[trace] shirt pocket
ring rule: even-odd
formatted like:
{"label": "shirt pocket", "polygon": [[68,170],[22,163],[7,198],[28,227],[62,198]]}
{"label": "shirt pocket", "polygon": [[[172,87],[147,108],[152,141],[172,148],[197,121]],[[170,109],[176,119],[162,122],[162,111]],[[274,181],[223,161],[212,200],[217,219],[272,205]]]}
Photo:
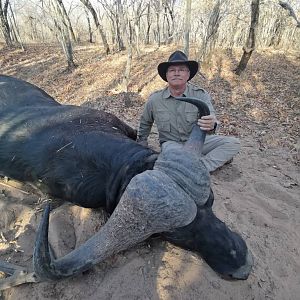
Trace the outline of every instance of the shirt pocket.
{"label": "shirt pocket", "polygon": [[157,111],[157,115],[156,122],[158,130],[161,131],[170,132],[170,116],[168,112],[164,111]]}
{"label": "shirt pocket", "polygon": [[196,123],[198,118],[198,112],[196,111],[186,111],[185,113],[185,117],[186,121],[190,124]]}

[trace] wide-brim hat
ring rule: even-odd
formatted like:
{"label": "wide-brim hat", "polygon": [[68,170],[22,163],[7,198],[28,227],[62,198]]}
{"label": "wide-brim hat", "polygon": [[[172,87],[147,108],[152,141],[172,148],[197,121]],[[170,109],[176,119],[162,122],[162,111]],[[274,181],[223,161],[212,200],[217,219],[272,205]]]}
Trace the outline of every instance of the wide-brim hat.
{"label": "wide-brim hat", "polygon": [[190,76],[188,80],[188,81],[192,79],[196,74],[198,70],[199,66],[198,62],[193,60],[188,60],[186,54],[181,51],[178,50],[173,53],[170,56],[167,62],[163,62],[158,65],[158,73],[163,80],[167,82],[166,74],[168,67],[172,65],[185,64],[187,65],[190,71]]}

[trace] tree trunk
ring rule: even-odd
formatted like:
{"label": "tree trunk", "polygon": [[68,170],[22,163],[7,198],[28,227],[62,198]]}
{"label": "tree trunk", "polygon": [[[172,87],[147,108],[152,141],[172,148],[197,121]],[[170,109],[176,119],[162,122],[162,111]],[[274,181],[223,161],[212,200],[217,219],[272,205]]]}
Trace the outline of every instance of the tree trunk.
{"label": "tree trunk", "polygon": [[120,24],[120,16],[119,7],[116,2],[111,3],[111,1],[103,0],[97,0],[100,2],[107,13],[108,16],[111,21],[111,26],[112,42],[114,46],[114,50],[119,51],[125,50],[124,42],[122,36],[121,37]]}
{"label": "tree trunk", "polygon": [[73,50],[71,41],[68,27],[64,20],[63,11],[62,13],[61,7],[59,3],[60,0],[52,0],[52,5],[55,16],[54,21],[55,26],[58,32],[58,38],[60,41],[62,45],[63,50],[67,60],[68,68],[67,66],[68,71],[72,71],[77,66],[74,62],[73,55]]}
{"label": "tree trunk", "polygon": [[218,0],[215,5],[209,19],[209,22],[207,27],[205,39],[200,51],[200,54],[198,58],[200,61],[200,59],[205,60],[208,64],[210,61],[210,59],[212,51],[215,47],[215,44],[217,39],[217,35],[221,19],[220,13],[220,9],[222,4],[220,0]]}
{"label": "tree trunk", "polygon": [[89,41],[91,43],[93,43],[93,35],[92,31],[91,24],[88,11],[87,12],[86,6],[84,10],[86,15],[88,25]]}
{"label": "tree trunk", "polygon": [[125,43],[127,51],[127,58],[126,65],[122,82],[122,85],[126,93],[128,90],[129,83],[130,79],[130,75],[132,62],[132,44],[130,41],[130,21],[125,19],[124,10],[122,5],[121,0],[117,0],[117,3],[120,20],[120,26],[123,33],[124,33],[123,36]]}
{"label": "tree trunk", "polygon": [[283,26],[283,21],[281,16],[277,16],[277,17],[274,23],[274,26],[272,34],[270,41],[268,45],[270,47],[276,47],[280,44],[282,36],[284,25]]}
{"label": "tree trunk", "polygon": [[108,44],[107,39],[102,26],[100,23],[96,12],[89,0],[80,0],[87,8],[91,13],[93,17],[96,27],[98,30],[100,34],[103,44],[106,54],[108,54],[110,53],[110,49]]}
{"label": "tree trunk", "polygon": [[136,47],[137,56],[140,57],[141,52],[140,51],[140,40],[139,36],[140,36],[139,30],[139,26],[138,22],[135,22],[134,27],[135,31],[134,29],[135,33],[136,41],[135,45]]}
{"label": "tree trunk", "polygon": [[257,27],[258,23],[259,15],[259,8],[260,0],[252,0],[251,7],[251,21],[248,38],[246,44],[246,45],[243,49],[244,51],[238,66],[237,67],[235,71],[235,74],[240,75],[246,68],[252,54],[255,48],[255,31]]}
{"label": "tree trunk", "polygon": [[150,11],[151,13],[150,5],[150,1],[147,5],[147,24],[146,39],[145,43],[148,45],[149,43],[150,45],[150,37],[151,21],[151,16]]}
{"label": "tree trunk", "polygon": [[11,36],[11,32],[7,16],[8,12],[8,8],[9,0],[5,0],[4,4],[2,4],[2,0],[0,0],[0,24],[1,28],[5,41],[7,47],[11,48],[13,45],[12,37]]}
{"label": "tree trunk", "polygon": [[173,7],[170,7],[170,3],[167,1],[163,1],[164,13],[163,27],[164,41],[165,44],[170,44],[172,41],[174,32]]}
{"label": "tree trunk", "polygon": [[191,23],[191,0],[186,0],[185,20],[184,28],[184,52],[188,57],[189,55],[189,39]]}
{"label": "tree trunk", "polygon": [[122,51],[126,49],[125,45],[124,44],[123,39],[121,35],[120,27],[120,23],[118,18],[116,18],[116,38],[119,52],[120,51]]}
{"label": "tree trunk", "polygon": [[156,13],[156,17],[157,33],[157,42],[159,48],[161,44],[160,24],[160,4],[159,2]]}
{"label": "tree trunk", "polygon": [[28,16],[28,22],[30,25],[31,32],[30,33],[30,38],[33,42],[34,41],[38,40],[37,28],[36,23],[36,19],[31,16]]}
{"label": "tree trunk", "polygon": [[20,46],[23,51],[25,50],[21,37],[19,33],[19,30],[17,26],[15,18],[14,13],[11,7],[11,4],[9,4],[10,11],[11,15],[11,19],[12,29],[15,28],[16,41]]}
{"label": "tree trunk", "polygon": [[[136,7],[133,7],[134,13],[134,24],[135,42],[135,47],[137,54],[138,58],[139,57],[141,53],[140,48],[140,25],[141,17],[144,11],[147,7],[142,5],[143,3],[142,1],[140,2],[135,1],[137,5]],[[136,4],[134,3],[133,3],[134,5]]]}
{"label": "tree trunk", "polygon": [[119,0],[117,0],[117,5],[116,24],[116,36],[118,44],[119,51],[121,51],[125,50],[127,45],[126,40],[125,40],[125,45],[124,42],[124,38],[127,39],[126,38],[126,37],[127,36],[123,37],[123,33],[122,35],[124,29],[123,20],[124,19],[123,12],[121,4]]}
{"label": "tree trunk", "polygon": [[73,42],[76,42],[76,38],[75,35],[71,22],[64,5],[62,1],[63,0],[58,0],[59,5],[60,5],[63,17],[63,19],[66,23],[66,27],[67,26],[71,36]]}

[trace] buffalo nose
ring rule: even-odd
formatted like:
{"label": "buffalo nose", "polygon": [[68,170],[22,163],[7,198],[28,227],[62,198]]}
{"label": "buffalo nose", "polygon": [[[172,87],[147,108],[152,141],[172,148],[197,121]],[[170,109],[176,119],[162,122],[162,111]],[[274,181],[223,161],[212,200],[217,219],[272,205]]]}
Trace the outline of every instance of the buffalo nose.
{"label": "buffalo nose", "polygon": [[229,276],[233,279],[246,280],[248,277],[252,269],[253,263],[253,258],[252,254],[248,248],[247,256],[246,257],[246,261],[244,265],[241,267]]}

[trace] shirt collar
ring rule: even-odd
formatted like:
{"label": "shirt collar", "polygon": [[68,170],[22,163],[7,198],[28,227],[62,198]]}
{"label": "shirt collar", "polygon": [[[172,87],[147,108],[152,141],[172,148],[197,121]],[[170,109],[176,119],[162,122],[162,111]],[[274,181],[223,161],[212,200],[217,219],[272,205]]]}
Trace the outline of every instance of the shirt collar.
{"label": "shirt collar", "polygon": [[[169,87],[167,87],[164,92],[163,94],[163,98],[167,99],[171,97],[173,97],[170,92]],[[184,90],[183,95],[185,98],[188,94],[188,85],[187,83],[185,91]]]}

